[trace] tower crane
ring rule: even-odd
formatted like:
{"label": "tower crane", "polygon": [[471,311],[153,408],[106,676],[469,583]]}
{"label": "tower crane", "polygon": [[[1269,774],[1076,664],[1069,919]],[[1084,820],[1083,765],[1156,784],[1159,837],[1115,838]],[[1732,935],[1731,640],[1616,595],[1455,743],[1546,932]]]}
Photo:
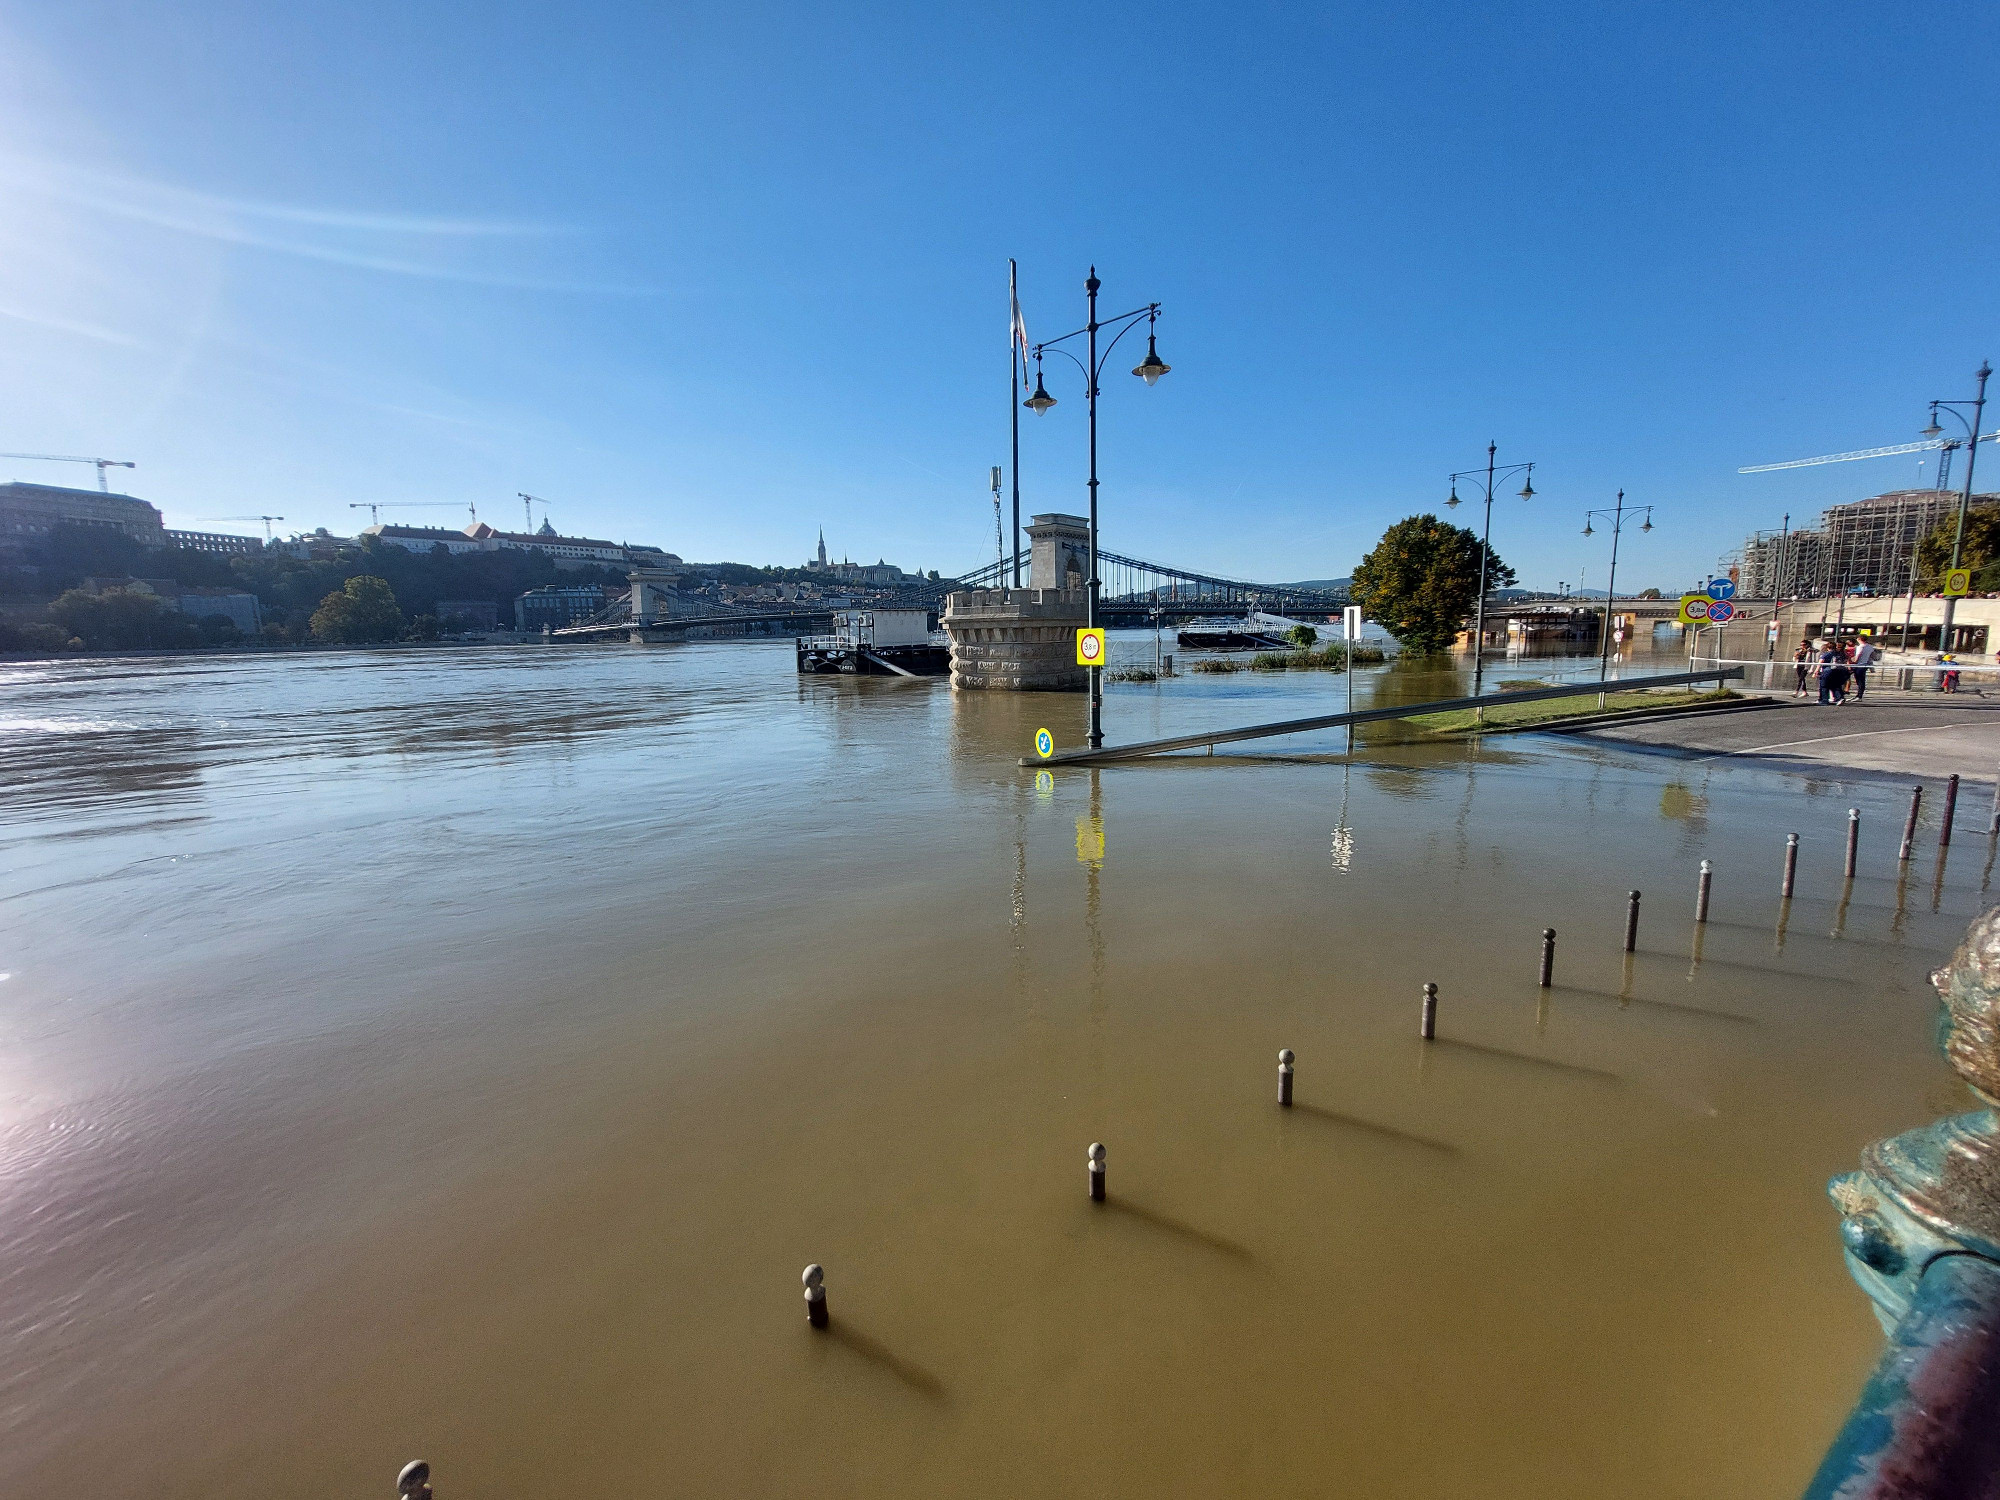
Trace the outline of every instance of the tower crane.
{"label": "tower crane", "polygon": [[450,502],[348,502],[348,508],[368,508],[371,513],[371,524],[379,524],[379,510],[386,508],[390,509],[403,508],[450,508]]}
{"label": "tower crane", "polygon": [[8,458],[30,460],[88,463],[96,466],[100,492],[109,493],[106,470],[110,467],[136,468],[136,463],[129,461],[121,461],[95,457],[20,453],[0,453],[0,458]]}
{"label": "tower crane", "polygon": [[[1922,441],[1832,454],[1797,460],[1739,468],[1738,472],[1744,474],[1773,471],[1933,450],[1941,451],[1940,467],[1934,487],[1940,489],[1947,488],[1951,454],[1965,445],[1961,439],[1935,438]],[[1980,441],[2000,441],[2000,431],[1981,435]]]}
{"label": "tower crane", "polygon": [[263,521],[265,530],[267,545],[272,539],[271,522],[286,519],[281,515],[260,514],[219,517],[196,518],[197,520],[207,522],[230,521]]}
{"label": "tower crane", "polygon": [[549,503],[544,499],[522,492],[517,492],[518,497],[523,500],[527,531],[532,534],[534,527],[531,507],[535,504],[543,504],[545,520],[547,516]]}

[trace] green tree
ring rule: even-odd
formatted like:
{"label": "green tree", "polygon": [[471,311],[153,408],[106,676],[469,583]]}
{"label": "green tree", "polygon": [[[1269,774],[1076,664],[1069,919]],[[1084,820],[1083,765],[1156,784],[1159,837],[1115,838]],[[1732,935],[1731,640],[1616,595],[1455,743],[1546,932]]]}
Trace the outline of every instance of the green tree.
{"label": "green tree", "polygon": [[199,644],[200,633],[194,622],[150,592],[134,589],[109,589],[98,595],[74,588],[58,596],[48,607],[49,618],[69,637],[80,638],[89,650],[169,649]]}
{"label": "green tree", "polygon": [[[1987,592],[2000,587],[2000,535],[2000,507],[1982,506],[1968,510],[1959,565],[1974,570],[1974,591]],[[1920,589],[1933,592],[1942,588],[1944,574],[1951,565],[1952,547],[1957,528],[1956,510],[1944,517],[1917,545],[1917,567]]]}
{"label": "green tree", "polygon": [[[1355,570],[1351,583],[1351,596],[1369,618],[1378,622],[1414,654],[1430,654],[1445,650],[1473,611],[1479,590],[1481,539],[1473,532],[1424,513],[1393,524]],[[1495,552],[1488,555],[1487,589],[1510,587],[1517,577]]]}
{"label": "green tree", "polygon": [[1313,627],[1301,624],[1293,626],[1287,633],[1287,639],[1300,651],[1309,650],[1317,644],[1318,636],[1317,632]]}
{"label": "green tree", "polygon": [[1650,599],[1657,600],[1662,597],[1661,589],[1655,587],[1650,587],[1640,591],[1635,597],[1642,599]]}
{"label": "green tree", "polygon": [[310,619],[310,634],[317,640],[346,644],[361,644],[391,641],[401,636],[404,626],[403,612],[389,583],[380,577],[362,576],[348,579],[341,588],[326,595]]}

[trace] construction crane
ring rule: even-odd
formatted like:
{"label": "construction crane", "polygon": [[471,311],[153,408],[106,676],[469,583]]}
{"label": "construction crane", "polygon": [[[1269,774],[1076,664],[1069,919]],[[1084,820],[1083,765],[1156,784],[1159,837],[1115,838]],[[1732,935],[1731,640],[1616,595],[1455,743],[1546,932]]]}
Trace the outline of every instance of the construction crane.
{"label": "construction crane", "polygon": [[368,508],[371,513],[371,524],[379,524],[379,510],[386,508],[451,508],[449,502],[349,502],[347,508]]}
{"label": "construction crane", "polygon": [[[1939,489],[1947,488],[1950,453],[1963,446],[1962,440],[1937,438],[1922,441],[1862,450],[1858,450],[1778,463],[1744,467],[1737,471],[1742,474],[1757,473],[1912,453],[1930,450],[1941,450],[1941,462],[1935,485]],[[2000,441],[2000,432],[1981,435],[1980,441]]]}
{"label": "construction crane", "polygon": [[265,530],[267,545],[272,539],[271,522],[285,520],[282,515],[270,515],[260,514],[219,517],[195,518],[199,521],[208,522],[231,521],[263,521]]}
{"label": "construction crane", "polygon": [[20,453],[0,453],[0,458],[8,458],[41,461],[52,461],[86,463],[96,465],[100,492],[109,493],[106,471],[109,467],[137,468],[134,462],[92,457]]}
{"label": "construction crane", "polygon": [[549,502],[539,497],[533,496],[524,492],[517,492],[518,497],[523,500],[527,531],[532,534],[534,527],[532,515],[532,506],[538,503],[544,506],[545,520],[547,516]]}

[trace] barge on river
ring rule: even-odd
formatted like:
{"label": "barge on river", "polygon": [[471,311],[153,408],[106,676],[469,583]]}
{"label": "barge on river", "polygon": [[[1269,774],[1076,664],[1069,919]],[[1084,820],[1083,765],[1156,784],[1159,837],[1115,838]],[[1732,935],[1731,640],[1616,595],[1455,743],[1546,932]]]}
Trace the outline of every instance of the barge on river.
{"label": "barge on river", "polygon": [[1294,622],[1286,621],[1282,626],[1272,626],[1266,622],[1280,618],[1253,614],[1240,619],[1212,618],[1189,621],[1178,633],[1178,643],[1185,650],[1284,650],[1290,645],[1282,632]]}
{"label": "barge on river", "polygon": [[797,638],[795,646],[799,674],[883,675],[912,677],[945,675],[950,669],[950,646],[941,633],[932,630],[932,615],[927,609],[871,609],[835,612],[831,636]]}

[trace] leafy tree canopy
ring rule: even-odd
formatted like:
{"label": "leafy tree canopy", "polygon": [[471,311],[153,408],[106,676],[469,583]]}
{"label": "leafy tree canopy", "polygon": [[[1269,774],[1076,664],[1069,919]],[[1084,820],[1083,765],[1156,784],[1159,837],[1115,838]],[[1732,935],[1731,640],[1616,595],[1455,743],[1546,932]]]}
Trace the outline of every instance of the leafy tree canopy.
{"label": "leafy tree canopy", "polygon": [[345,644],[367,644],[395,640],[403,633],[403,612],[388,582],[378,577],[363,576],[349,579],[340,589],[327,594],[311,617],[310,630],[314,639]]}
{"label": "leafy tree canopy", "polygon": [[53,601],[48,610],[51,621],[70,637],[79,638],[92,650],[129,650],[179,648],[200,643],[202,636],[197,624],[148,591],[110,589],[98,595],[79,590],[69,590]]}
{"label": "leafy tree canopy", "polygon": [[[1478,535],[1426,513],[1394,523],[1354,571],[1350,595],[1370,619],[1377,621],[1415,654],[1429,654],[1445,650],[1473,611],[1479,590],[1481,544]],[[1488,554],[1487,589],[1510,587],[1517,577],[1496,552]]]}
{"label": "leafy tree canopy", "polygon": [[[2000,507],[1984,506],[1968,510],[1959,565],[1973,570],[1975,592],[2000,591]],[[1917,545],[1917,567],[1920,589],[1932,592],[1940,590],[1951,561],[1953,542],[1957,527],[1956,512],[1947,515]]]}

